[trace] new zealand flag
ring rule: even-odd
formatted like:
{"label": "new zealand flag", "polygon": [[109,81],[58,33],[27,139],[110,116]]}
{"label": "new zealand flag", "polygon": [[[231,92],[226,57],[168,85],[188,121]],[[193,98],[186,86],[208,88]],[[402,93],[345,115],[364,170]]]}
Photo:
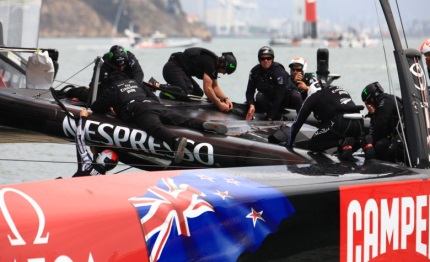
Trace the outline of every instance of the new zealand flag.
{"label": "new zealand flag", "polygon": [[180,176],[160,179],[157,186],[150,187],[144,196],[130,198],[129,200],[136,208],[140,217],[150,256],[151,261],[236,261],[241,254],[245,251],[253,252],[259,247],[268,234],[276,231],[281,221],[295,212],[293,207],[282,193],[272,188],[246,179],[208,170],[184,171]]}

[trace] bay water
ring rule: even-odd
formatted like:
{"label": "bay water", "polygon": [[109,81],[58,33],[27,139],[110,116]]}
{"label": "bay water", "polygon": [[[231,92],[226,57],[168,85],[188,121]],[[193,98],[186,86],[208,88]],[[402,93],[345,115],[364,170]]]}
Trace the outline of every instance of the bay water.
{"label": "bay water", "polygon": [[[137,49],[131,46],[126,39],[96,38],[45,38],[39,40],[39,47],[48,48],[56,48],[59,52],[59,72],[53,86],[59,89],[63,82],[70,84],[88,86],[91,78],[96,57],[101,56],[114,44],[119,44],[135,54],[145,73],[144,82],[153,77],[163,84],[162,69],[171,53],[183,51],[184,47],[157,49]],[[394,59],[391,38],[380,39],[378,46],[363,48],[329,48],[329,71],[342,77],[333,83],[349,91],[357,104],[361,104],[360,92],[368,84],[375,81],[379,81],[386,91],[400,95],[398,77]],[[0,151],[2,155],[0,159],[0,184],[7,184],[46,179],[54,179],[59,176],[66,177],[71,177],[77,169],[75,145],[71,143],[27,143],[6,143],[0,144]],[[209,49],[219,55],[223,52],[233,52],[238,61],[237,70],[231,75],[220,75],[219,83],[224,92],[233,102],[244,102],[249,72],[258,62],[257,57],[258,49],[268,44],[269,38],[216,38],[209,42],[202,42],[197,45]],[[291,59],[297,56],[305,58],[308,63],[308,72],[316,72],[316,56],[318,47],[294,47],[272,46],[275,53],[275,60],[287,68]],[[118,165],[111,173],[123,173],[141,171],[124,165]],[[408,39],[407,46],[418,50],[420,43],[425,39]]]}

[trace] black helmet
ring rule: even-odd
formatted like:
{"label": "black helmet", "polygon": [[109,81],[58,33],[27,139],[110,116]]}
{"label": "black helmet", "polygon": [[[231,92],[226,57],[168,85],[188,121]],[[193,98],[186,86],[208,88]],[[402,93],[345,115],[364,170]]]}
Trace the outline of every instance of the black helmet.
{"label": "black helmet", "polygon": [[263,46],[263,47],[259,49],[258,54],[258,58],[261,58],[259,57],[265,54],[270,55],[271,55],[273,59],[274,57],[274,52],[272,48],[268,46]]}
{"label": "black helmet", "polygon": [[115,46],[112,46],[109,52],[109,57],[110,61],[114,66],[118,67],[125,66],[126,63],[128,59],[127,51],[124,47],[117,45],[113,45]]}
{"label": "black helmet", "polygon": [[235,57],[232,52],[223,52],[221,58],[221,64],[223,64],[227,74],[232,74],[236,69],[237,65],[237,61]]}
{"label": "black helmet", "polygon": [[366,86],[361,93],[362,101],[365,102],[371,97],[376,97],[383,93],[384,91],[382,87],[379,83],[380,82],[375,82]]}

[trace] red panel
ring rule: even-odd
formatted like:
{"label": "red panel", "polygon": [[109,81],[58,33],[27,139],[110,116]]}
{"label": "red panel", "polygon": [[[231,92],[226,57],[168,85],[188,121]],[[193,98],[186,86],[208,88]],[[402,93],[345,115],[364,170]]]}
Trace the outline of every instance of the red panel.
{"label": "red panel", "polygon": [[340,261],[429,261],[430,253],[430,237],[429,232],[430,220],[430,181],[408,181],[357,186],[340,187],[340,218],[341,222],[340,235],[341,244],[340,249]]}
{"label": "red panel", "polygon": [[305,0],[305,16],[306,22],[316,22],[317,20],[316,4],[316,0]]}
{"label": "red panel", "polygon": [[27,261],[38,258],[48,261],[54,261],[62,256],[70,261],[148,261],[147,251],[139,219],[136,210],[128,200],[131,197],[144,194],[149,186],[154,186],[161,177],[172,177],[180,172],[172,171],[170,172],[159,172],[149,175],[145,173],[133,174],[122,177],[118,175],[110,175],[102,177],[89,177],[61,179],[36,183],[27,183],[16,185],[0,187],[0,253],[0,261]]}

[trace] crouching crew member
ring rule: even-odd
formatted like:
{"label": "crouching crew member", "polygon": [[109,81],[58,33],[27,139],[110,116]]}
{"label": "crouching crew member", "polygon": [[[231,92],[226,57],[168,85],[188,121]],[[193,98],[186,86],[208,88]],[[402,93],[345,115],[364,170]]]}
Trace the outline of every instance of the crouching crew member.
{"label": "crouching crew member", "polygon": [[308,96],[304,102],[296,118],[291,127],[289,137],[286,146],[288,148],[292,148],[297,134],[309,115],[313,112],[314,116],[321,124],[319,128],[314,134],[308,143],[308,148],[312,151],[321,152],[330,148],[338,147],[339,158],[344,159],[352,158],[352,154],[360,147],[354,147],[356,141],[360,141],[360,139],[364,133],[364,122],[361,114],[359,112],[365,107],[356,105],[347,91],[337,86],[332,86],[321,88],[319,83],[314,83],[309,87]]}
{"label": "crouching crew member", "polygon": [[369,112],[370,124],[369,134],[372,138],[373,144],[377,159],[393,162],[399,161],[405,163],[404,156],[404,147],[397,130],[399,123],[399,114],[403,115],[403,108],[401,99],[389,94],[385,93],[382,87],[377,81],[366,86],[361,93],[362,100],[365,104]]}

